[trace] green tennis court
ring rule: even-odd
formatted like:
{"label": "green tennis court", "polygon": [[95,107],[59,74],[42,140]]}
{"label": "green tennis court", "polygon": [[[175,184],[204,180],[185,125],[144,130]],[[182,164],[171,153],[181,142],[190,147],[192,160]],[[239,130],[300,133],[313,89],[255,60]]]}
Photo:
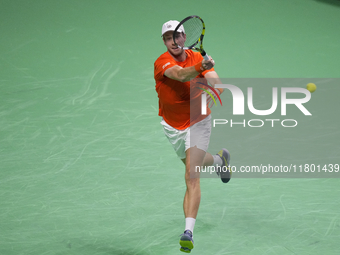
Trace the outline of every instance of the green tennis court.
{"label": "green tennis court", "polygon": [[[153,62],[166,50],[160,37],[162,24],[171,19],[180,20],[192,14],[202,16],[206,25],[204,47],[216,62],[215,69],[221,78],[293,78],[333,80],[333,86],[319,85],[307,107],[314,115],[304,119],[296,129],[273,129],[227,128],[228,137],[223,145],[230,150],[235,164],[285,161],[289,164],[310,164],[317,160],[326,164],[340,164],[340,104],[337,99],[340,94],[339,78],[340,54],[340,0],[301,0],[179,1],[49,0],[2,0],[0,6],[0,205],[0,255],[38,254],[43,255],[159,255],[180,254],[178,241],[184,227],[184,217],[182,207],[185,188],[183,163],[179,160],[163,133],[158,114],[158,102],[153,75]],[[195,228],[195,247],[191,254],[211,255],[242,254],[264,254],[339,255],[340,220],[340,173],[330,178],[234,178],[226,185],[216,178],[201,178],[202,199]],[[258,86],[256,97],[272,98],[265,87]]]}

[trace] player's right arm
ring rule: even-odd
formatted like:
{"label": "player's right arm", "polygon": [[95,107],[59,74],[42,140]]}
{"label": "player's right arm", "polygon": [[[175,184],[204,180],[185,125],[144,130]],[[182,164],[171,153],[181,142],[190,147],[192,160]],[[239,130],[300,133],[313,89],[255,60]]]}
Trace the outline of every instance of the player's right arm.
{"label": "player's right arm", "polygon": [[[182,82],[191,81],[189,80],[196,77],[199,73],[194,66],[183,68],[180,66],[176,65],[172,67],[167,69],[163,74],[169,78]],[[204,70],[208,70],[212,68],[214,66],[214,62],[211,58],[210,60],[204,60],[200,63]]]}
{"label": "player's right arm", "polygon": [[171,79],[176,80],[181,82],[185,82],[191,80],[189,79],[194,78],[200,73],[196,71],[194,66],[183,68],[180,66],[177,65],[167,69],[164,73],[164,75]]}

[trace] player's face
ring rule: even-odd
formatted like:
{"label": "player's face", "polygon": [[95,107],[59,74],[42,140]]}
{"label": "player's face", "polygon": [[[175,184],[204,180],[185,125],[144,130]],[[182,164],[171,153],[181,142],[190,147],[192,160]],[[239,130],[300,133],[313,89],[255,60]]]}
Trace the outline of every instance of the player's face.
{"label": "player's face", "polygon": [[[163,36],[164,43],[171,54],[175,56],[181,55],[184,51],[184,50],[180,48],[174,43],[173,38],[173,32],[171,31],[167,31]],[[176,36],[176,43],[181,46],[184,46],[185,39],[185,34],[179,33],[177,33]]]}

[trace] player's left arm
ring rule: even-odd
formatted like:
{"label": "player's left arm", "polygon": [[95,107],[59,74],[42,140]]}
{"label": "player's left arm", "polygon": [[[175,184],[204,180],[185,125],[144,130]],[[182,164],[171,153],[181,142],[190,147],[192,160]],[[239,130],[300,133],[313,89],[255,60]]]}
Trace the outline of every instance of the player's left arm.
{"label": "player's left arm", "polygon": [[[207,80],[210,85],[211,85],[214,89],[216,84],[222,84],[222,83],[218,75],[215,71],[208,71],[204,76]],[[213,107],[213,102],[212,97],[211,99],[210,96],[207,99],[207,103],[211,109],[212,105]],[[225,91],[222,88],[215,89],[220,96],[223,91]],[[213,94],[215,98],[216,99],[217,99],[215,95]]]}
{"label": "player's left arm", "polygon": [[[222,84],[222,83],[218,75],[215,71],[211,71],[207,72],[204,76],[207,80],[211,86],[215,88],[215,85],[218,84]],[[217,92],[218,90],[220,95],[224,90],[222,88],[218,88],[217,90]]]}

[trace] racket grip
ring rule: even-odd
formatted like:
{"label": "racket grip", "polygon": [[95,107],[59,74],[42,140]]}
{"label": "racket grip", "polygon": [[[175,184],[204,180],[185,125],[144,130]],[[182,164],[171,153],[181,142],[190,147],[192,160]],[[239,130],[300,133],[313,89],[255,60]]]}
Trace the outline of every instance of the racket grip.
{"label": "racket grip", "polygon": [[201,54],[205,60],[209,60],[209,58],[206,52],[204,51],[202,51]]}

